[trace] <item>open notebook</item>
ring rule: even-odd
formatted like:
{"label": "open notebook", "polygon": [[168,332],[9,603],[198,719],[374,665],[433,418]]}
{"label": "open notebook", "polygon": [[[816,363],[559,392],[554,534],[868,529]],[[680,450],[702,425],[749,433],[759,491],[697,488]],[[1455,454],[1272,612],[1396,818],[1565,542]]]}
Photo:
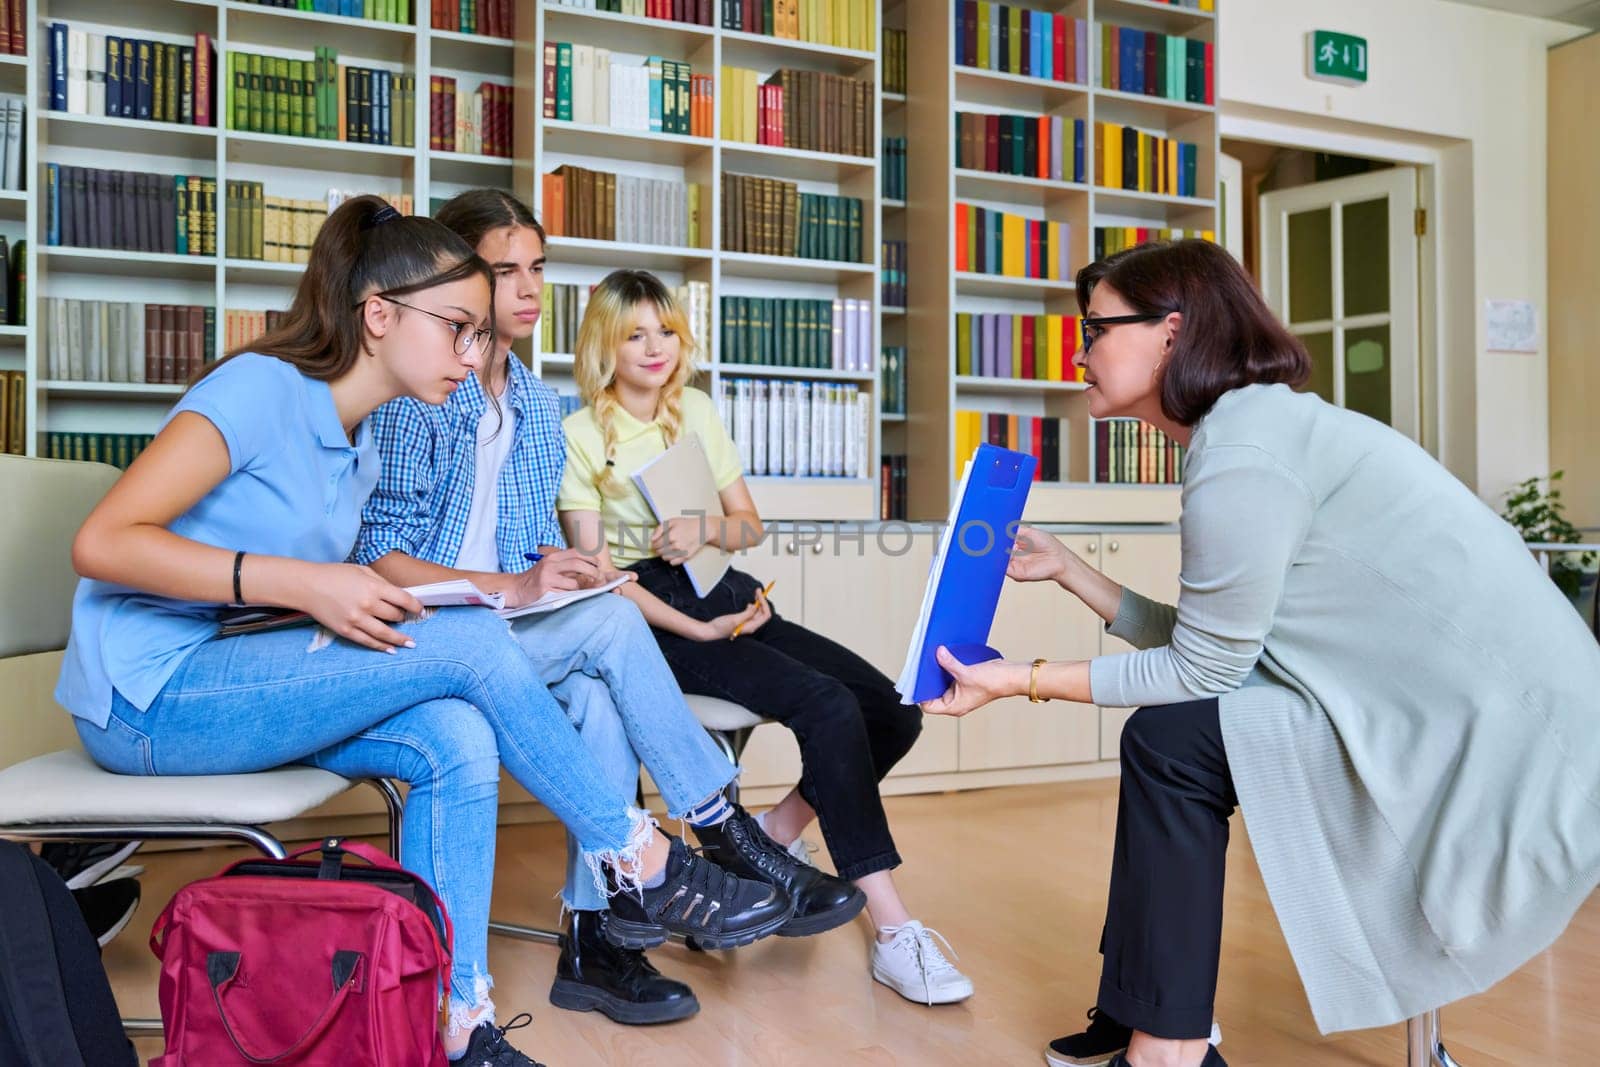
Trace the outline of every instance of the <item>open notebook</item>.
{"label": "open notebook", "polygon": [[[690,516],[711,524],[725,516],[702,439],[691,431],[670,448],[641,467],[632,478],[659,523],[673,517]],[[732,556],[716,545],[703,546],[685,562],[684,567],[697,596],[703,598],[719,583],[731,564]]]}

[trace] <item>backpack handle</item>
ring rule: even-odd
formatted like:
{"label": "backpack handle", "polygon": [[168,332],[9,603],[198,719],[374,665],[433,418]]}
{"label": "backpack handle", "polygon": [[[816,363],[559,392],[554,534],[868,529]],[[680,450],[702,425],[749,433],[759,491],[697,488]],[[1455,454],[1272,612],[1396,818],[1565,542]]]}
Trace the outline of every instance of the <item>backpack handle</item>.
{"label": "backpack handle", "polygon": [[258,1054],[247,1049],[228,1014],[222,998],[223,991],[237,976],[242,955],[238,952],[214,951],[207,955],[207,976],[217,1011],[230,1040],[239,1054],[251,1063],[261,1065],[280,1063],[296,1055],[325,1031],[347,999],[351,990],[360,987],[357,981],[363,956],[360,952],[343,950],[334,952],[332,974],[335,990],[320,1015],[303,1034],[288,1047],[276,1053]]}

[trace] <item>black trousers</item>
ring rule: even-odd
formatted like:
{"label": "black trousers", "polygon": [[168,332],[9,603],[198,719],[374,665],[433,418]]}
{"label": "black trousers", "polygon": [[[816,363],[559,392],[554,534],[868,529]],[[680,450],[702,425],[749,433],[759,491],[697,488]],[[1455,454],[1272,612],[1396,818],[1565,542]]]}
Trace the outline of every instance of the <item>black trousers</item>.
{"label": "black trousers", "polygon": [[1224,877],[1229,821],[1238,803],[1221,734],[1218,701],[1207,700],[1138,709],[1125,726],[1121,741],[1121,783],[1107,916],[1100,949],[1104,958],[1098,1005],[1101,1012],[1124,1025],[1163,1039],[1198,1039],[1210,1035],[1221,944]]}
{"label": "black trousers", "polygon": [[[726,699],[788,726],[795,734],[802,756],[801,794],[817,813],[819,825],[840,878],[852,879],[900,865],[877,785],[913,745],[922,729],[920,708],[902,705],[891,680],[846,647],[784,619],[777,610],[763,627],[734,641],[697,642],[656,628],[653,633],[683,692]],[[632,566],[642,586],[676,609],[702,621],[747,609],[761,584],[750,575],[732,569],[704,600],[698,598],[682,569],[652,558]]]}

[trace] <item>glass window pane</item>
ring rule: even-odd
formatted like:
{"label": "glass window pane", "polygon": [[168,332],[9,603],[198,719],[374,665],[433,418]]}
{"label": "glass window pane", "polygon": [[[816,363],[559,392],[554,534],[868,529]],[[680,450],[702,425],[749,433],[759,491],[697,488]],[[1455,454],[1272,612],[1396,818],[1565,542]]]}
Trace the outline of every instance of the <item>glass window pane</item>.
{"label": "glass window pane", "polygon": [[1331,209],[1326,207],[1288,215],[1289,317],[1291,323],[1333,319]]}
{"label": "glass window pane", "polygon": [[1388,202],[1385,198],[1343,206],[1342,222],[1344,305],[1342,315],[1347,317],[1388,312],[1390,280]]}
{"label": "glass window pane", "polygon": [[1392,393],[1389,324],[1345,331],[1345,407],[1363,413],[1388,425],[1392,420]]}
{"label": "glass window pane", "polygon": [[1334,365],[1333,336],[1331,332],[1319,332],[1299,335],[1311,358],[1311,375],[1303,390],[1317,394],[1330,403],[1334,403]]}

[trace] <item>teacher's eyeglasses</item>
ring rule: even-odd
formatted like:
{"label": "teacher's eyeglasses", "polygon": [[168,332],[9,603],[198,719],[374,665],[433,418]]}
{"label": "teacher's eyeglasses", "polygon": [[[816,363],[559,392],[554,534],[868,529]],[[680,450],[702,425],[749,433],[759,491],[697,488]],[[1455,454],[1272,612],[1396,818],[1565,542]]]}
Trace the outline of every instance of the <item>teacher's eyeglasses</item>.
{"label": "teacher's eyeglasses", "polygon": [[1161,320],[1173,312],[1164,311],[1157,313],[1094,317],[1086,316],[1080,319],[1080,328],[1083,352],[1088,353],[1095,342],[1108,327],[1115,325],[1149,322]]}

